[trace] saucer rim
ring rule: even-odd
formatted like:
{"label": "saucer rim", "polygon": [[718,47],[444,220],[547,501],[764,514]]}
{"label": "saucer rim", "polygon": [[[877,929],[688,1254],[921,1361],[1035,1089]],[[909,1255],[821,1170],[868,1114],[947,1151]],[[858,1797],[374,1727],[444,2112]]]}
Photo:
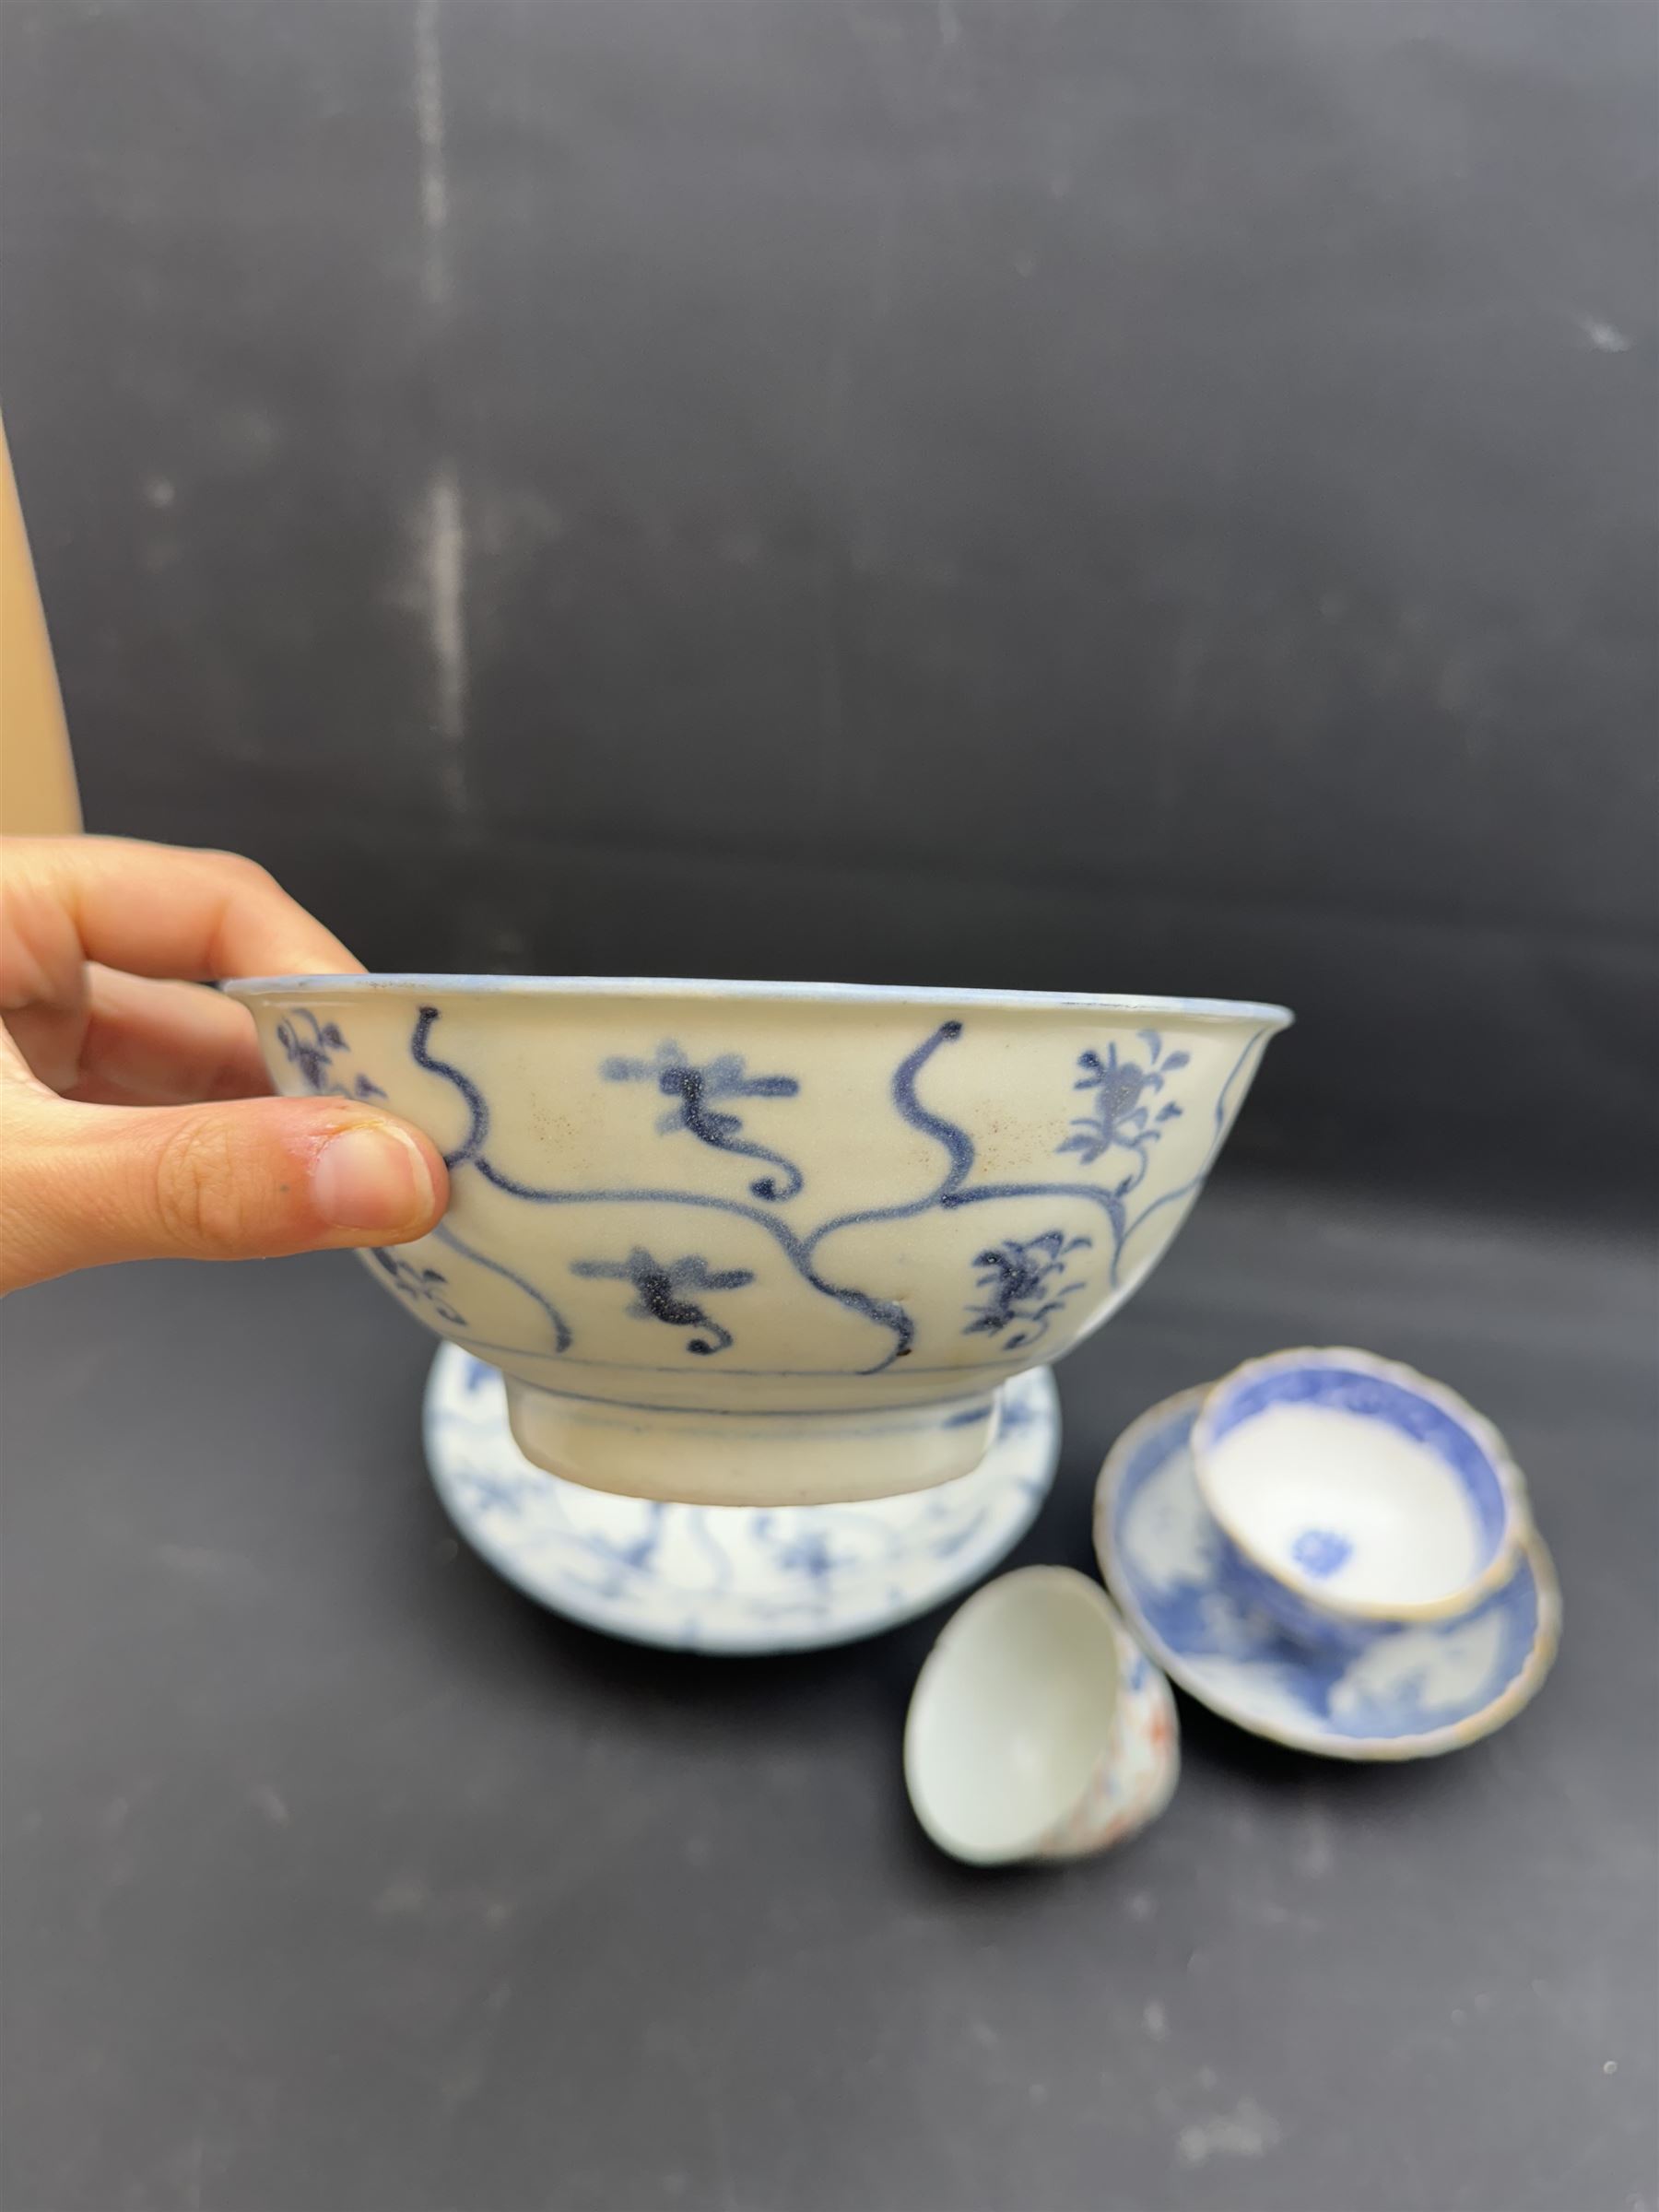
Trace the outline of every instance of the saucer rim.
{"label": "saucer rim", "polygon": [[[1489,1703],[1462,1721],[1405,1736],[1350,1738],[1288,1729],[1236,1712],[1153,1630],[1119,1565],[1112,1532],[1112,1510],[1124,1470],[1148,1431],[1168,1425],[1201,1403],[1214,1385],[1201,1383],[1156,1402],[1127,1426],[1108,1452],[1096,1481],[1092,1522],[1093,1547],[1104,1583],[1128,1618],[1132,1632],[1171,1681],[1207,1710],[1240,1730],[1301,1754],[1359,1763],[1390,1763],[1444,1755],[1492,1735],[1532,1702],[1559,1654],[1562,1613],[1559,1582],[1551,1554],[1535,1523],[1525,1521],[1512,1571],[1524,1559],[1533,1572],[1537,1594],[1537,1625],[1524,1662],[1508,1685]],[[1494,1594],[1489,1591],[1465,1610],[1473,1611]]]}
{"label": "saucer rim", "polygon": [[[454,1535],[493,1572],[532,1603],[583,1630],[639,1647],[716,1659],[766,1658],[836,1648],[884,1634],[964,1596],[993,1572],[1030,1531],[1057,1480],[1064,1441],[1063,1407],[1052,1363],[1027,1370],[1007,1382],[1045,1376],[1051,1434],[1041,1461],[1041,1480],[1022,1490],[1021,1507],[997,1533],[995,1547],[979,1554],[970,1548],[962,1564],[922,1598],[878,1613],[868,1609],[841,1625],[823,1624],[806,1632],[688,1640],[674,1630],[622,1624],[565,1598],[554,1599],[473,1524],[462,1520],[437,1465],[434,1434],[441,1370],[452,1353],[460,1360],[479,1357],[446,1339],[431,1358],[422,1389],[421,1438],[428,1479]],[[835,1508],[712,1507],[701,1504],[679,1510],[738,1513],[759,1511],[831,1511]]]}

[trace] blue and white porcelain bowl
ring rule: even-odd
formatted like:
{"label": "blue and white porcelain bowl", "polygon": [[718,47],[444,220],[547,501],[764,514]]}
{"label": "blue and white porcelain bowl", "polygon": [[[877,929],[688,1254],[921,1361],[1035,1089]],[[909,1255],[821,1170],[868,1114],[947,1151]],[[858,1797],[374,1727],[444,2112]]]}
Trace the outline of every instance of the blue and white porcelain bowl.
{"label": "blue and white porcelain bowl", "polygon": [[376,1277],[424,1323],[505,1371],[514,1437],[535,1464],[598,1489],[695,1503],[802,1505],[911,1492],[968,1473],[988,1448],[996,1389],[1012,1376],[1059,1357],[1122,1304],[1156,1262],[1198,1194],[1284,1009],[1226,1002],[708,982],[324,975],[240,982],[278,1089],[380,1100],[430,1135],[450,1165],[452,1203],[441,1227],[422,1241],[367,1255]]}
{"label": "blue and white porcelain bowl", "polygon": [[1457,1618],[1510,1578],[1529,1522],[1524,1482],[1496,1430],[1453,1392],[1406,1367],[1352,1348],[1285,1350],[1244,1364],[1207,1391],[1193,1428],[1191,1451],[1198,1492],[1219,1534],[1218,1571],[1244,1604],[1259,1607],[1304,1643],[1357,1651],[1394,1626]]}

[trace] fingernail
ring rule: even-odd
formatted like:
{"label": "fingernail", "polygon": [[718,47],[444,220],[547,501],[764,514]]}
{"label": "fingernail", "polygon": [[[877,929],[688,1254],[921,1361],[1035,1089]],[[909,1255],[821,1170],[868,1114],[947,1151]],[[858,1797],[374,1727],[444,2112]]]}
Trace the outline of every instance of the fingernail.
{"label": "fingernail", "polygon": [[348,1129],[331,1138],[319,1152],[312,1172],[312,1192],[318,1213],[327,1222],[343,1229],[388,1230],[403,1227],[429,1212],[434,1194],[431,1175],[420,1148],[405,1131],[382,1124]]}

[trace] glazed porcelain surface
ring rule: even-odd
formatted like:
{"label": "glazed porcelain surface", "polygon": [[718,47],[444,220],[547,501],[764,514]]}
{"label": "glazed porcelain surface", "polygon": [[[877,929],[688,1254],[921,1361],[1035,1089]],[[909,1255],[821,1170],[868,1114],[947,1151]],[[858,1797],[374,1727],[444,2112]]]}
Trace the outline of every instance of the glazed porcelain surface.
{"label": "glazed porcelain surface", "polygon": [[1030,1568],[1006,1576],[975,1594],[948,1623],[919,1677],[907,1719],[904,1755],[907,1791],[921,1825],[941,1850],[970,1864],[987,1865],[1097,1853],[1137,1831],[1166,1807],[1179,1775],[1179,1751],[1173,1702],[1167,1683],[1134,1642],[1099,1586],[1065,1568]]}
{"label": "glazed porcelain surface", "polygon": [[530,1465],[512,1440],[500,1373],[454,1345],[436,1353],[425,1398],[425,1449],[435,1487],[458,1532],[495,1569],[531,1597],[582,1624],[628,1640],[696,1653],[757,1654],[818,1648],[869,1637],[940,1604],[987,1573],[1026,1533],[1053,1479],[1060,1446],[1060,1402],[1050,1370],[1036,1369],[1003,1386],[991,1451],[971,1475],[915,1496],[806,1508],[697,1507],[621,1499],[562,1481]]}
{"label": "glazed porcelain surface", "polygon": [[1207,1391],[1194,1426],[1191,1449],[1198,1491],[1222,1536],[1218,1569],[1245,1603],[1257,1605],[1300,1640],[1359,1651],[1376,1633],[1406,1621],[1424,1623],[1465,1616],[1477,1600],[1509,1581],[1528,1522],[1524,1486],[1496,1430],[1451,1390],[1401,1365],[1350,1347],[1287,1350],[1248,1362]]}
{"label": "glazed porcelain surface", "polygon": [[1102,1571],[1135,1632],[1176,1683],[1210,1709],[1253,1733],[1308,1752],[1358,1760],[1397,1759],[1443,1753],[1491,1734],[1535,1694],[1553,1661],[1559,1633],[1559,1597],[1550,1557],[1535,1531],[1526,1532],[1506,1581],[1461,1615],[1386,1628],[1358,1653],[1296,1641],[1224,1574],[1223,1539],[1198,1490],[1190,1448],[1192,1430],[1206,1393],[1200,1388],[1158,1405],[1133,1425],[1109,1455],[1097,1489],[1095,1538]]}
{"label": "glazed porcelain surface", "polygon": [[690,1502],[803,1504],[912,1491],[966,1474],[987,1450],[994,1390],[1011,1376],[1054,1359],[1107,1318],[1147,1275],[1194,1201],[1284,1010],[1241,1004],[750,984],[365,977],[240,982],[279,1089],[382,1101],[429,1133],[450,1163],[452,1203],[441,1228],[421,1242],[366,1255],[377,1279],[423,1322],[504,1370],[515,1437],[535,1464],[598,1488]]}

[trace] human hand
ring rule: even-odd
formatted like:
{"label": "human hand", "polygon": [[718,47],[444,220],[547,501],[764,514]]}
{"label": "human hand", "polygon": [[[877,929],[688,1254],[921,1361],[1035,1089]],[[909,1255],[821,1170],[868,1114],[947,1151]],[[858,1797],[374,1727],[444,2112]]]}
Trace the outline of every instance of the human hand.
{"label": "human hand", "polygon": [[97,838],[3,838],[0,852],[0,1292],[88,1265],[138,1257],[239,1258],[404,1241],[429,1230],[448,1202],[442,1159],[426,1137],[375,1107],[334,1098],[273,1099],[248,1011],[198,982],[253,974],[360,972],[360,964],[256,865],[233,855]]}

